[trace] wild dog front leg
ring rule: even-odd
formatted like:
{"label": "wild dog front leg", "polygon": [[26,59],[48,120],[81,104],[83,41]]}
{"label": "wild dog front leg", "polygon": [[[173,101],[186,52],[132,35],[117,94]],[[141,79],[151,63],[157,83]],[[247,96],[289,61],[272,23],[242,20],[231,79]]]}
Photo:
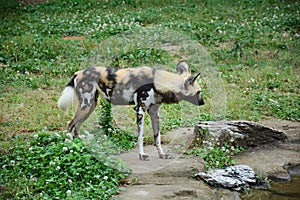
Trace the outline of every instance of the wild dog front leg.
{"label": "wild dog front leg", "polygon": [[143,143],[144,135],[144,109],[140,106],[135,107],[137,119],[138,133],[138,138],[137,142],[139,155],[140,160],[148,161],[149,160],[149,156],[148,155],[144,153]]}
{"label": "wild dog front leg", "polygon": [[161,136],[159,124],[159,116],[158,111],[160,107],[160,104],[156,104],[152,106],[151,106],[148,111],[151,118],[152,125],[154,137],[154,145],[156,146],[159,156],[159,158],[166,159],[171,159],[172,157],[171,155],[164,153],[164,152],[161,146]]}

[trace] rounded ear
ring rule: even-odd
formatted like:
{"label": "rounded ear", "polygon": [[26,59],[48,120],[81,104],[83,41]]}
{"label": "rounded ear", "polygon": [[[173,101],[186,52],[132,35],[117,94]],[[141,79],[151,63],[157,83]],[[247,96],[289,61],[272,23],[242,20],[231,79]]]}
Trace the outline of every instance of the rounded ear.
{"label": "rounded ear", "polygon": [[190,70],[188,64],[183,60],[181,60],[178,64],[176,69],[178,74],[181,75],[185,73],[189,73],[190,75]]}
{"label": "rounded ear", "polygon": [[200,75],[202,73],[199,72],[198,74],[191,76],[188,78],[186,80],[184,84],[186,89],[187,88],[188,88],[189,85],[193,85],[197,79]]}

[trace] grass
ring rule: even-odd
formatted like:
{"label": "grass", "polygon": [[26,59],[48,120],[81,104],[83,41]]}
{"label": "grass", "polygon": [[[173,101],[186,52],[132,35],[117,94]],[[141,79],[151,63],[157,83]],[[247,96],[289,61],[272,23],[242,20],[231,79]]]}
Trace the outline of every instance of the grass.
{"label": "grass", "polygon": [[[37,1],[23,1],[21,6],[17,0],[8,2],[0,0],[0,143],[1,165],[6,165],[21,155],[17,152],[26,151],[26,142],[30,144],[37,140],[31,136],[36,134],[45,134],[49,137],[57,132],[63,135],[67,121],[71,119],[72,113],[63,113],[56,108],[56,102],[65,84],[74,72],[91,64],[111,65],[123,67],[142,65],[153,65],[173,71],[179,58],[186,58],[191,65],[192,72],[202,71],[201,84],[206,105],[197,109],[187,103],[176,105],[164,105],[161,110],[162,132],[182,126],[192,125],[200,120],[236,119],[257,120],[267,117],[299,121],[300,117],[300,77],[300,58],[299,1],[259,0],[227,1],[205,0],[200,2],[192,0],[184,1],[153,1],[115,0],[109,1],[85,0],[65,1],[53,0],[32,4]],[[11,182],[6,178],[10,185],[1,182],[1,197],[15,199],[20,193],[28,198],[39,198],[37,186],[33,186],[29,179],[21,178],[23,174],[10,171],[16,182]],[[129,107],[114,108],[114,126],[135,135],[135,123],[134,114]],[[108,179],[104,184],[114,192],[106,192],[107,198],[116,191],[118,176],[111,179],[112,174],[107,174]],[[67,189],[63,194],[50,193],[46,198],[65,197]],[[146,126],[147,141],[152,142],[151,127]],[[125,134],[119,139],[131,141],[132,137]],[[117,144],[128,148],[132,142]],[[129,116],[120,117],[118,109]],[[35,151],[35,158],[44,153]],[[23,166],[36,164],[29,162]],[[95,114],[96,122],[100,117]],[[104,172],[112,169],[105,167]],[[27,188],[18,186],[26,184]],[[98,194],[95,190],[91,195]],[[6,176],[2,171],[0,176]],[[146,124],[150,123],[147,117]],[[45,160],[45,164],[51,161]]]}

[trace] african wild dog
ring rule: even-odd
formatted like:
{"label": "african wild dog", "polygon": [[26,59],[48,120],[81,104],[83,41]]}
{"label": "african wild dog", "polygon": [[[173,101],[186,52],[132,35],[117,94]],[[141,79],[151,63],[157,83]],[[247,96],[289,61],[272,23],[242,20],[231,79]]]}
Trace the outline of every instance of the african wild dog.
{"label": "african wild dog", "polygon": [[77,136],[81,125],[89,116],[95,108],[99,94],[115,105],[135,105],[134,109],[136,113],[138,129],[138,140],[137,142],[140,160],[148,160],[149,156],[144,153],[143,146],[143,135],[144,115],[146,111],[149,113],[152,123],[154,138],[154,144],[158,150],[159,158],[167,159],[172,157],[168,154],[164,153],[161,144],[158,110],[162,103],[177,103],[183,99],[195,105],[199,106],[205,104],[200,94],[201,89],[199,85],[196,81],[200,74],[191,75],[188,64],[182,60],[177,67],[177,74],[158,69],[146,67],[128,68],[121,69],[101,67],[90,67],[84,70],[76,72],[64,90],[58,102],[58,107],[65,110],[71,106],[75,96],[75,101],[77,105],[72,121],[69,123],[68,128],[71,133]]}

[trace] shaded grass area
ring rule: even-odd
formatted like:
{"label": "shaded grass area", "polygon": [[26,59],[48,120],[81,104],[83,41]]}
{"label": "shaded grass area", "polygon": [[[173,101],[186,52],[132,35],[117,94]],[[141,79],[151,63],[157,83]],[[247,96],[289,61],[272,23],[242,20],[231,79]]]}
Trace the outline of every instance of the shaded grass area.
{"label": "shaded grass area", "polygon": [[[0,128],[1,156],[16,151],[22,152],[17,146],[23,141],[27,142],[34,141],[30,135],[21,138],[15,135],[22,133],[45,132],[50,131],[56,132],[64,130],[73,113],[63,113],[57,109],[56,102],[65,84],[74,72],[91,64],[92,55],[97,53],[102,42],[113,36],[141,28],[158,26],[184,34],[196,43],[204,45],[210,54],[215,65],[210,67],[222,78],[222,95],[218,98],[219,89],[212,90],[206,81],[211,75],[202,72],[201,84],[206,105],[199,109],[186,104],[162,106],[162,132],[182,126],[188,126],[200,120],[235,119],[258,120],[265,117],[272,117],[290,120],[300,120],[300,76],[300,60],[299,1],[286,1],[268,0],[218,1],[214,0],[198,1],[161,1],[131,0],[121,1],[73,0],[61,1],[57,0],[43,1],[6,1],[0,0]],[[139,47],[114,57],[109,62],[112,66],[124,67],[142,65],[161,65],[170,70],[181,56],[167,50]],[[131,107],[127,108],[121,112],[128,112],[128,117],[121,117],[116,110],[114,125],[135,134],[135,117]],[[5,197],[14,199],[12,194],[20,191],[24,192],[19,185],[28,181],[21,179],[14,184],[0,187],[5,189]],[[148,135],[145,141],[152,143],[151,127],[146,127]],[[111,187],[114,192],[109,193],[107,197],[116,192],[115,188],[119,183],[116,177]],[[36,189],[29,183],[29,195],[38,198],[32,191]],[[195,64],[191,71],[205,71]],[[57,195],[61,198],[66,198],[65,193]],[[193,61],[192,51],[188,61]],[[6,164],[14,157],[7,157]],[[146,124],[150,123],[147,117]],[[14,156],[20,156],[15,152]],[[13,176],[18,177],[20,173]]]}

